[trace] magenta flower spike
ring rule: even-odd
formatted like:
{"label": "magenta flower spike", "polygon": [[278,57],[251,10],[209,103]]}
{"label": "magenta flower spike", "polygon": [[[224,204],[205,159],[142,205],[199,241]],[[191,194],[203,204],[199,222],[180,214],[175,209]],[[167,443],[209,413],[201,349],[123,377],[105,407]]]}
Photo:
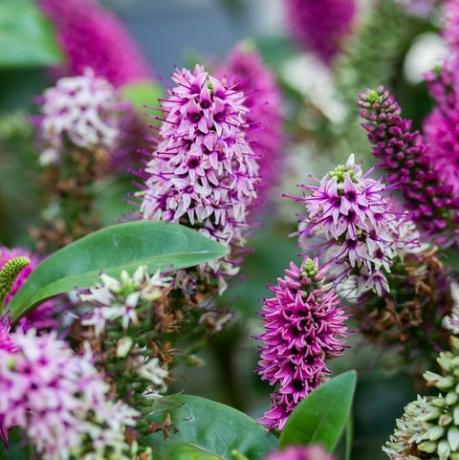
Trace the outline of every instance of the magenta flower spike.
{"label": "magenta flower spike", "polygon": [[282,430],[289,415],[303,398],[320,385],[330,372],[326,363],[327,359],[340,356],[345,348],[344,339],[348,333],[345,324],[347,317],[334,290],[329,286],[323,285],[327,267],[319,269],[317,260],[306,259],[302,266],[298,267],[293,263],[286,269],[284,278],[279,278],[277,286],[269,287],[275,296],[265,300],[261,314],[264,326],[264,332],[259,338],[262,343],[258,372],[262,380],[267,381],[270,385],[278,387],[271,397],[272,407],[259,421],[269,429]]}
{"label": "magenta flower spike", "polygon": [[353,23],[356,12],[356,4],[354,0],[284,0],[287,14],[286,17],[288,30],[296,41],[303,49],[312,51],[325,63],[330,64],[335,56],[339,53],[345,40],[352,31]]}
{"label": "magenta flower spike", "polygon": [[129,83],[147,80],[151,79],[151,71],[140,51],[121,22],[111,13],[99,6],[95,0],[39,0],[39,5],[55,26],[60,44],[67,57],[67,64],[62,73],[66,75],[81,75],[87,68],[91,68],[97,76],[103,77],[116,87]]}

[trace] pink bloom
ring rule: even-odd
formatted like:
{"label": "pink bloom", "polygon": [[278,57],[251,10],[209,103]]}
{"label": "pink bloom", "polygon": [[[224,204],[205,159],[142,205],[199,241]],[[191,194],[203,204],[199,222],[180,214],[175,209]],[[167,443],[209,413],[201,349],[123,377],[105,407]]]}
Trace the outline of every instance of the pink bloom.
{"label": "pink bloom", "polygon": [[320,446],[310,446],[306,447],[298,446],[299,447],[293,446],[282,451],[278,451],[273,453],[268,456],[266,460],[333,460],[332,456],[326,453],[326,451]]}
{"label": "pink bloom", "polygon": [[[10,291],[5,298],[5,305],[7,305],[15,294],[23,284],[39,262],[39,258],[26,249],[16,248],[10,249],[0,246],[0,270],[10,260],[20,256],[24,256],[30,259],[31,263],[22,269],[12,286]],[[21,321],[21,325],[26,328],[33,327],[39,330],[44,329],[51,329],[56,328],[58,324],[55,318],[57,307],[55,300],[48,300],[27,314]]]}
{"label": "pink bloom", "polygon": [[238,45],[230,54],[226,60],[217,71],[217,76],[221,75],[228,80],[235,89],[244,93],[246,97],[244,104],[249,110],[247,114],[248,129],[247,140],[258,158],[260,169],[261,180],[259,185],[257,205],[263,202],[270,190],[276,183],[280,175],[282,164],[282,122],[281,107],[282,103],[280,90],[276,82],[274,74],[265,66],[258,52],[246,45]]}
{"label": "pink bloom", "polygon": [[[90,443],[104,453],[104,448],[118,451],[126,449],[123,430],[125,425],[131,425],[135,423],[133,419],[136,413],[114,405],[108,400],[109,388],[98,373],[88,356],[75,356],[66,343],[56,338],[54,334],[37,336],[35,330],[30,330],[26,333],[16,332],[10,336],[14,348],[10,350],[0,349],[0,430],[4,433],[13,428],[18,427],[22,429],[44,460],[70,459],[71,453],[83,453],[82,449]],[[116,413],[123,413],[125,418],[121,423]]]}
{"label": "pink bloom", "polygon": [[[141,210],[145,219],[159,220],[181,223],[194,227],[211,238],[228,245],[243,246],[248,210],[257,196],[256,189],[258,181],[258,165],[256,157],[246,138],[248,109],[244,105],[244,94],[228,87],[225,82],[211,76],[197,65],[192,73],[185,69],[176,71],[172,77],[176,85],[162,101],[163,122],[160,128],[158,144],[146,169],[147,180]],[[225,271],[232,269],[226,266]]]}
{"label": "pink bloom", "polygon": [[340,50],[346,38],[352,32],[353,21],[356,11],[356,5],[354,0],[284,0],[287,12],[287,25],[289,30],[298,43],[306,50],[310,50],[314,52],[325,62],[329,64]]}
{"label": "pink bloom", "polygon": [[265,413],[260,422],[270,429],[282,430],[289,415],[303,398],[320,385],[330,372],[326,364],[327,359],[340,356],[346,347],[343,340],[348,331],[344,323],[347,317],[334,290],[323,285],[325,273],[329,268],[318,269],[317,261],[307,259],[299,269],[293,262],[285,272],[285,278],[278,278],[278,284],[270,288],[275,296],[265,300],[262,315],[265,331],[259,338],[262,342],[258,372],[261,379],[279,387],[272,396],[272,409]]}
{"label": "pink bloom", "polygon": [[91,68],[97,76],[103,77],[116,87],[129,83],[147,80],[151,78],[151,72],[141,53],[123,25],[113,14],[99,6],[95,0],[39,0],[39,4],[56,28],[59,41],[67,57],[67,68],[63,73],[73,75],[81,75],[86,68]]}

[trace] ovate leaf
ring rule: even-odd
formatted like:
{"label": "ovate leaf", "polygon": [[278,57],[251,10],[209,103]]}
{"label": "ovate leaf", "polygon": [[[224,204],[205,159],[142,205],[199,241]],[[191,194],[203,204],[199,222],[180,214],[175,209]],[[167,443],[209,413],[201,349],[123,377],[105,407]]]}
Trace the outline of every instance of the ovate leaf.
{"label": "ovate leaf", "polygon": [[166,413],[170,413],[173,425],[176,430],[172,430],[169,437],[166,441],[161,433],[152,434],[145,440],[152,448],[154,452],[161,453],[167,452],[173,444],[190,443],[208,452],[212,452],[227,460],[232,460],[232,451],[236,450],[251,460],[263,460],[269,452],[277,448],[277,439],[254,420],[238,410],[210,400],[195,396],[185,395],[179,395],[168,399],[167,409],[157,411],[148,418],[153,422],[162,423]]}
{"label": "ovate leaf", "polygon": [[288,421],[280,437],[280,443],[281,447],[292,445],[322,444],[328,452],[333,452],[348,422],[356,385],[356,371],[349,371],[334,378],[321,386],[311,393],[300,403],[289,417]]}
{"label": "ovate leaf", "polygon": [[50,297],[79,288],[88,288],[95,284],[101,272],[117,277],[123,270],[133,272],[140,265],[146,265],[151,271],[183,268],[193,266],[221,257],[226,254],[226,248],[195,231],[181,225],[159,222],[139,221],[111,226],[93,233],[69,245],[50,256],[37,266],[8,305],[12,318],[17,320],[36,304]]}

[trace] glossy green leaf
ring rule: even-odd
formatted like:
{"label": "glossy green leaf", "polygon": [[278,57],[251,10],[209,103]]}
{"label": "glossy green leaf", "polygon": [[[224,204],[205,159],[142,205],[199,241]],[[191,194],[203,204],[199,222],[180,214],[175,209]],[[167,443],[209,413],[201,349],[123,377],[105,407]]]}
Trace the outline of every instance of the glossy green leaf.
{"label": "glossy green leaf", "polygon": [[162,453],[167,452],[171,445],[182,443],[190,443],[200,448],[218,455],[227,460],[233,460],[232,451],[236,450],[252,460],[263,460],[269,451],[277,448],[277,439],[254,420],[243,413],[222,404],[196,396],[184,395],[179,395],[168,399],[167,409],[156,411],[149,418],[157,423],[163,421],[166,411],[170,413],[174,426],[178,431],[172,432],[166,442],[160,432],[147,437],[146,442],[152,447],[154,452]]}
{"label": "glossy green leaf", "polygon": [[78,288],[87,288],[94,284],[102,271],[113,276],[118,276],[124,269],[131,273],[140,265],[147,265],[150,270],[190,267],[225,255],[226,250],[223,246],[195,231],[180,225],[160,222],[138,221],[111,226],[93,233],[56,252],[38,265],[8,305],[13,319],[17,320],[33,306],[49,297]]}
{"label": "glossy green leaf", "polygon": [[280,436],[280,443],[281,447],[292,445],[322,444],[328,452],[333,452],[347,424],[352,406],[356,383],[356,371],[349,371],[336,377],[322,385],[310,394],[301,402],[290,416],[286,425]]}
{"label": "glossy green leaf", "polygon": [[54,33],[49,22],[40,11],[33,0],[0,0],[0,7],[0,55],[0,68],[28,67],[56,65],[62,62],[63,58],[56,41]]}
{"label": "glossy green leaf", "polygon": [[353,446],[354,430],[354,426],[352,414],[350,414],[347,425],[346,424],[345,439],[345,460],[351,460],[352,450]]}
{"label": "glossy green leaf", "polygon": [[124,99],[131,103],[142,112],[144,112],[146,107],[158,107],[158,99],[163,95],[163,91],[160,85],[153,81],[146,81],[144,82],[140,82],[128,84],[122,87],[122,94]]}
{"label": "glossy green leaf", "polygon": [[176,444],[172,444],[170,448],[166,452],[154,454],[153,460],[223,460],[223,457],[220,456],[202,449],[192,444],[188,443],[178,443]]}

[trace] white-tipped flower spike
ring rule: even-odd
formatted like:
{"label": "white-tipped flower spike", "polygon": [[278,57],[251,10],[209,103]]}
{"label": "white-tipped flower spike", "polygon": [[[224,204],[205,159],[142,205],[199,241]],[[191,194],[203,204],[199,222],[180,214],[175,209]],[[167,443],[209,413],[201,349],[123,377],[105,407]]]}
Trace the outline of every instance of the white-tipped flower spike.
{"label": "white-tipped flower spike", "polygon": [[83,75],[63,78],[58,81],[55,86],[46,90],[40,107],[41,114],[39,124],[40,137],[43,143],[43,149],[40,153],[40,161],[43,165],[58,162],[62,154],[62,150],[67,144],[86,149],[101,147],[111,150],[115,146],[119,133],[118,129],[120,102],[112,85],[107,81],[94,75],[93,71],[88,69]]}
{"label": "white-tipped flower spike", "polygon": [[428,385],[438,390],[438,396],[418,397],[417,401],[408,404],[401,419],[397,420],[395,432],[382,449],[391,460],[459,460],[459,338],[451,337],[451,351],[440,353],[437,361],[443,372],[442,375],[432,372],[425,372],[424,378]]}
{"label": "white-tipped flower spike", "polygon": [[[257,188],[259,181],[259,169],[258,160],[247,139],[247,116],[248,108],[244,105],[245,97],[243,93],[230,87],[225,80],[220,80],[210,75],[199,65],[191,72],[185,69],[177,70],[172,77],[175,85],[162,101],[163,122],[159,130],[159,141],[145,170],[146,179],[145,190],[140,194],[143,199],[141,211],[145,219],[180,223],[195,228],[209,237],[233,248],[244,246],[249,209],[257,197]],[[215,272],[220,272],[227,276],[237,272],[237,263],[234,259],[208,266]]]}

